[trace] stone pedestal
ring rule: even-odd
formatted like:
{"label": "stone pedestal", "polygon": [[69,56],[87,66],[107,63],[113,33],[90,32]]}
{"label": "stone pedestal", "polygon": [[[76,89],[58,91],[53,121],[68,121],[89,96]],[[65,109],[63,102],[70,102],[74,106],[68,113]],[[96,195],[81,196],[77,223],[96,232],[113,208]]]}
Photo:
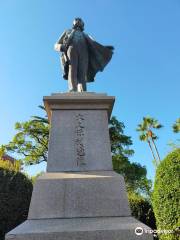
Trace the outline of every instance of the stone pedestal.
{"label": "stone pedestal", "polygon": [[154,239],[150,234],[135,235],[135,230],[138,226],[144,229],[150,229],[136,220],[131,216],[123,177],[112,171],[112,163],[108,127],[108,123],[114,102],[114,97],[110,97],[105,94],[85,93],[66,93],[64,94],[53,94],[48,97],[44,97],[44,102],[51,126],[49,144],[47,168],[47,172],[37,179],[33,192],[29,211],[28,220],[7,234],[5,239],[24,240],[84,240],[88,239],[95,240],[103,240]]}
{"label": "stone pedestal", "polygon": [[55,94],[49,97],[43,97],[49,120],[51,123],[51,129],[49,143],[49,147],[47,167],[47,172],[71,171],[112,170],[112,164],[110,144],[108,128],[108,119],[111,113],[114,101],[114,97],[109,97],[103,94],[73,93],[68,93],[64,94]]}

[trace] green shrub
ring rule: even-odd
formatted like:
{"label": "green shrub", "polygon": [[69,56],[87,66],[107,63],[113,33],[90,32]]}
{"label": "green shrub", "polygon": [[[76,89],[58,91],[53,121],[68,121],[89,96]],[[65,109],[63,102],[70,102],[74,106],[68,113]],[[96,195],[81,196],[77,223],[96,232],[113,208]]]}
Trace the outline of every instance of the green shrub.
{"label": "green shrub", "polygon": [[131,212],[134,217],[148,226],[153,229],[156,229],[156,223],[154,214],[152,206],[150,202],[149,201],[138,194],[137,193],[129,192],[128,194],[128,198],[131,210]]}
{"label": "green shrub", "polygon": [[[180,218],[178,221],[178,216],[180,216],[180,201],[179,203],[180,195],[180,190],[179,192],[180,186],[180,149],[177,149],[167,155],[167,156],[160,164],[157,169],[156,174],[153,195],[153,205],[158,229],[167,230],[173,230],[177,229],[178,225],[180,225]],[[179,239],[176,232],[172,234],[161,234],[160,237],[161,240],[175,240]]]}
{"label": "green shrub", "polygon": [[7,169],[13,171],[17,171],[15,172],[20,171],[21,167],[21,163],[18,161],[13,162],[13,163],[7,160],[1,160],[0,158],[0,168]]}
{"label": "green shrub", "polygon": [[4,239],[4,235],[12,229],[24,221],[27,217],[30,202],[32,191],[33,185],[32,187],[32,182],[22,173],[14,170],[10,170],[7,168],[2,168],[0,165],[0,240]]}

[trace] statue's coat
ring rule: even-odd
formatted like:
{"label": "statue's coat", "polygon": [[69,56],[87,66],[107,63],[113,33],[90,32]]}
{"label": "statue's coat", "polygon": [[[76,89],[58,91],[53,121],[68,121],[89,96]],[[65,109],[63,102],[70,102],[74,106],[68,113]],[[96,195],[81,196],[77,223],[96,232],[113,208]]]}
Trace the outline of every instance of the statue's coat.
{"label": "statue's coat", "polygon": [[[88,67],[86,79],[86,82],[93,82],[96,74],[98,71],[102,71],[111,59],[113,52],[113,47],[111,46],[104,46],[98,43],[91,38],[86,34],[84,34],[85,36],[88,48]],[[68,77],[68,68],[66,64],[63,63],[65,63],[64,56],[64,52],[61,57],[62,59],[61,58],[62,65],[64,69],[64,74],[63,76],[67,81]],[[68,30],[68,34],[70,34],[69,32]],[[64,37],[66,35],[65,33]]]}

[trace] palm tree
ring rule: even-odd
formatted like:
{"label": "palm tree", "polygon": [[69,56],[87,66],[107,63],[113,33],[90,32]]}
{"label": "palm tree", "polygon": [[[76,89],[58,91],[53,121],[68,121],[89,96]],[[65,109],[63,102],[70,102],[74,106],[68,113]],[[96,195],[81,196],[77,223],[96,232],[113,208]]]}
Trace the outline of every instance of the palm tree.
{"label": "palm tree", "polygon": [[[32,115],[33,120],[31,121],[35,122],[38,122],[46,124],[50,124],[49,123],[47,116],[47,114],[45,117],[33,116]],[[44,106],[40,105],[38,107],[44,111],[46,111]]]}
{"label": "palm tree", "polygon": [[180,118],[178,118],[175,123],[174,123],[172,127],[173,127],[173,132],[176,133],[180,132]]}
{"label": "palm tree", "polygon": [[145,120],[147,123],[147,127],[148,135],[152,142],[158,156],[159,161],[160,161],[160,157],[157,147],[155,143],[155,140],[159,139],[158,138],[154,133],[153,131],[152,133],[152,129],[159,129],[163,127],[158,121],[158,120],[155,119],[150,117],[146,117]]}
{"label": "palm tree", "polygon": [[[141,141],[147,141],[151,151],[156,164],[157,165],[158,163],[156,159],[155,155],[157,155],[159,162],[160,160],[160,156],[156,145],[155,142],[158,138],[153,131],[153,129],[158,129],[162,128],[162,125],[155,119],[148,116],[146,117],[144,117],[142,123],[138,124],[138,128],[136,130],[140,132],[141,133],[139,137]],[[155,149],[155,153],[154,151]]]}
{"label": "palm tree", "polygon": [[149,146],[154,159],[155,159],[155,155],[153,149],[151,145],[151,143],[147,135],[148,134],[141,134],[139,137],[141,141],[147,141]]}

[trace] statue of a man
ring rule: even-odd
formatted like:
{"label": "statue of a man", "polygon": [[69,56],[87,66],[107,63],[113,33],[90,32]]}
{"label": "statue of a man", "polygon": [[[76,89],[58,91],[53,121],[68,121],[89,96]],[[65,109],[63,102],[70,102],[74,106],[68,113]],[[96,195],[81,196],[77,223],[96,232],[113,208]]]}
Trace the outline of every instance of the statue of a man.
{"label": "statue of a man", "polygon": [[73,26],[71,30],[66,30],[61,36],[57,42],[54,47],[56,51],[62,52],[61,59],[61,63],[64,71],[63,76],[64,79],[68,80],[68,86],[70,92],[82,92],[87,90],[86,83],[89,82],[93,82],[95,76],[98,71],[102,71],[111,58],[113,53],[113,46],[103,46],[95,41],[88,35],[84,33],[84,21],[80,18],[75,18],[73,22]]}

